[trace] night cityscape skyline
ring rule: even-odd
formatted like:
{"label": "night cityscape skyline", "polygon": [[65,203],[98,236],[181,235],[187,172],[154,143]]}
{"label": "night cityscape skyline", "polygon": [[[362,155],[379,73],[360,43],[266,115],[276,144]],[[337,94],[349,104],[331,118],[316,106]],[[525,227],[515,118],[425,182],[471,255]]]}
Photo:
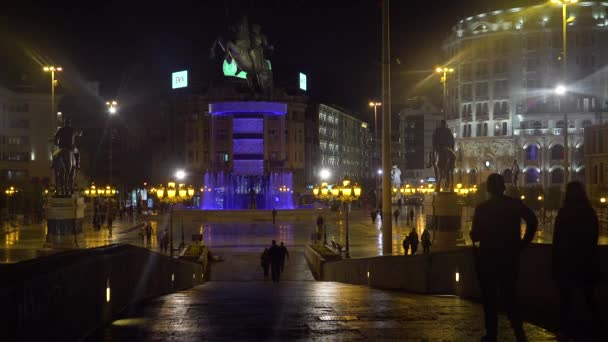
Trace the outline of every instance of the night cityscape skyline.
{"label": "night cityscape skyline", "polygon": [[608,330],[608,2],[576,0],[417,1],[395,0],[177,0],[166,3],[109,0],[100,2],[10,0],[0,5],[0,277],[0,318],[3,341],[335,341],[605,341]]}

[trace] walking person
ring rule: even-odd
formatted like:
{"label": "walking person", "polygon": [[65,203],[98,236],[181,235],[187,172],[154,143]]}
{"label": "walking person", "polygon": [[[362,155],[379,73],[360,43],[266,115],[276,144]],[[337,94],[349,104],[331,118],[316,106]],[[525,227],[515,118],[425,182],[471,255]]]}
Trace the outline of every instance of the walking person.
{"label": "walking person", "polygon": [[146,241],[147,239],[146,244],[149,245],[151,244],[151,240],[153,231],[151,223],[148,220],[146,227],[145,226]]}
{"label": "walking person", "polygon": [[321,233],[323,230],[324,221],[323,217],[319,214],[316,222],[317,228],[317,241],[320,240],[321,240]]}
{"label": "walking person", "polygon": [[163,252],[166,253],[168,252],[169,240],[169,235],[168,230],[169,229],[165,228],[162,235],[160,245]]}
{"label": "walking person", "polygon": [[410,222],[415,225],[415,214],[413,208],[410,208],[409,214]]}
{"label": "walking person", "polygon": [[405,237],[402,243],[402,244],[404,251],[404,255],[408,255],[410,244],[409,235]]}
{"label": "walking person", "polygon": [[280,273],[281,257],[282,253],[280,249],[275,240],[272,240],[272,244],[269,249],[269,253],[271,266],[271,277],[273,282],[279,282],[280,278]]}
{"label": "walking person", "polygon": [[377,216],[377,211],[372,211],[370,212],[370,216],[372,223],[372,224],[376,222],[375,221]]}
{"label": "walking person", "polygon": [[581,340],[590,341],[595,340],[593,334],[597,329],[599,324],[581,324],[573,320],[573,299],[575,292],[581,291],[592,319],[592,323],[599,323],[599,313],[593,299],[594,289],[600,278],[600,268],[598,256],[598,238],[599,224],[597,216],[586,195],[584,187],[581,183],[575,181],[567,184],[563,206],[559,211],[555,222],[552,249],[552,257],[553,277],[560,294],[559,335],[563,340]]}
{"label": "walking person", "polygon": [[269,248],[265,248],[261,256],[261,265],[263,269],[264,278],[267,279],[269,274],[270,262]]}
{"label": "walking person", "polygon": [[[507,315],[510,321],[517,341],[527,341],[516,302],[516,283],[519,266],[519,256],[524,247],[530,243],[537,229],[538,221],[534,214],[521,200],[509,197],[503,194],[506,189],[504,179],[501,175],[494,173],[487,178],[487,189],[490,199],[478,205],[475,210],[470,237],[474,244],[475,262],[481,290],[486,334],[481,341],[497,341],[497,293],[500,292],[504,302]],[[522,240],[521,239],[521,218],[526,222],[526,231]]]}
{"label": "walking person", "polygon": [[113,226],[112,228],[113,222],[113,215],[110,211],[108,214],[107,223],[108,223],[109,237],[112,237],[112,232]]}
{"label": "walking person", "polygon": [[284,246],[284,242],[282,242],[280,243],[281,257],[280,267],[280,271],[282,274],[284,270],[285,260],[285,259],[289,259],[289,253],[285,245]]}
{"label": "walking person", "polygon": [[395,219],[395,223],[397,224],[398,222],[398,218],[400,214],[400,213],[399,209],[395,209],[394,213],[393,214],[393,215]]}
{"label": "walking person", "polygon": [[411,245],[411,253],[413,256],[416,252],[418,247],[419,241],[419,237],[416,231],[416,229],[414,226],[408,236],[410,245]]}
{"label": "walking person", "polygon": [[426,256],[427,255],[430,253],[430,247],[432,244],[430,234],[428,229],[426,228],[425,228],[421,236],[421,243],[423,248],[423,252]]}
{"label": "walking person", "polygon": [[274,225],[276,222],[277,211],[276,208],[273,208],[272,215],[272,219]]}

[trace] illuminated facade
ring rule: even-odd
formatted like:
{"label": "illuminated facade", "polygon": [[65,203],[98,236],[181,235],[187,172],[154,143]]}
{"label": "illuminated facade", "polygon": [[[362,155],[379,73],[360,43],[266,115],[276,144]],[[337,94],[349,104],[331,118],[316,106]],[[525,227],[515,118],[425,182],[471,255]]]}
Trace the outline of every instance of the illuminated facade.
{"label": "illuminated facade", "polygon": [[606,196],[608,188],[608,126],[604,125],[595,125],[586,127],[584,134],[584,154],[586,169],[586,176],[585,174],[587,193],[595,199],[601,196]]}
{"label": "illuminated facade", "polygon": [[408,100],[406,105],[399,113],[399,123],[398,127],[399,131],[398,165],[402,172],[404,181],[412,183],[421,179],[425,180],[430,177],[434,177],[433,167],[429,167],[429,156],[432,151],[432,136],[439,123],[444,117],[440,109],[433,105],[428,99],[422,98],[414,98]]}
{"label": "illuminated facade", "polygon": [[0,184],[14,184],[24,182],[32,178],[49,179],[51,175],[50,162],[51,144],[48,140],[54,136],[57,125],[55,118],[51,116],[51,100],[48,94],[25,93],[13,91],[0,86]]}
{"label": "illuminated facade", "polygon": [[[474,15],[459,21],[444,44],[449,66],[456,70],[448,79],[447,106],[448,125],[453,130],[457,144],[457,164],[456,179],[466,183],[478,183],[492,172],[501,172],[510,181],[512,164],[516,159],[522,173],[519,178],[519,185],[559,185],[564,183],[564,153],[569,155],[570,178],[584,180],[583,129],[594,123],[605,109],[608,93],[608,75],[603,68],[608,62],[608,37],[607,2],[581,2],[568,7],[569,17],[576,17],[568,26],[567,85],[568,93],[561,97],[555,94],[555,87],[562,82],[562,8],[548,3],[537,6],[501,10]],[[565,112],[568,116],[568,152],[564,147]]]}
{"label": "illuminated facade", "polygon": [[331,181],[341,180],[345,175],[352,179],[360,181],[364,179],[370,179],[372,174],[371,156],[372,148],[372,137],[368,124],[346,113],[346,111],[337,107],[323,104],[319,104],[315,109],[318,114],[319,140],[319,166],[314,174],[318,174],[321,169],[326,169],[330,170],[332,177]]}

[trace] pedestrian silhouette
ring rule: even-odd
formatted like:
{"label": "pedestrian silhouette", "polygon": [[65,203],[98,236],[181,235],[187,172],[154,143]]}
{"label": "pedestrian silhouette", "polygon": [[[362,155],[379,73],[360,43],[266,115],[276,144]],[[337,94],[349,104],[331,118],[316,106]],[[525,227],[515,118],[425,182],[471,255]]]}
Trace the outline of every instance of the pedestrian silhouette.
{"label": "pedestrian silhouette", "polygon": [[285,259],[289,259],[289,253],[283,242],[281,242],[279,247],[281,252],[280,268],[280,272],[283,273],[284,269]]}
{"label": "pedestrian silhouette", "polygon": [[370,214],[370,216],[372,223],[375,223],[376,218],[377,214],[377,211],[371,211]]}
{"label": "pedestrian silhouette", "polygon": [[403,241],[402,243],[404,251],[404,255],[407,255],[409,250],[410,245],[409,238],[409,234]]}
{"label": "pedestrian silhouette", "polygon": [[430,247],[432,244],[429,230],[426,228],[425,228],[421,236],[421,242],[423,249],[423,253],[425,254],[429,254],[430,252]]}
{"label": "pedestrian silhouette", "polygon": [[272,216],[273,224],[277,223],[276,222],[277,211],[275,207],[272,212]]}
{"label": "pedestrian silhouette", "polygon": [[393,214],[395,219],[395,223],[398,223],[398,218],[400,214],[400,211],[397,209],[396,208]]}
{"label": "pedestrian silhouette", "polygon": [[272,244],[269,249],[269,253],[271,266],[271,277],[273,282],[278,282],[280,279],[280,273],[281,259],[282,253],[280,249],[277,245],[275,240],[272,240]]}
{"label": "pedestrian silhouette", "polygon": [[579,182],[570,182],[567,186],[563,206],[559,211],[555,221],[552,249],[552,258],[553,276],[560,294],[560,331],[558,335],[565,340],[593,340],[593,336],[583,336],[592,333],[600,327],[589,324],[581,324],[573,322],[573,295],[578,290],[582,290],[587,307],[591,314],[592,322],[599,320],[598,312],[593,300],[594,287],[600,278],[600,270],[597,247],[599,226],[597,215],[588,200],[583,185]]}
{"label": "pedestrian silhouette", "polygon": [[410,208],[409,214],[409,218],[412,223],[414,223],[415,216],[413,208]]}
{"label": "pedestrian silhouette", "polygon": [[415,228],[412,228],[412,229],[408,236],[409,242],[409,243],[411,246],[411,253],[412,255],[416,253],[419,242],[419,238]]}
{"label": "pedestrian silhouette", "polygon": [[[486,333],[481,341],[496,341],[497,335],[497,292],[500,292],[517,341],[526,341],[523,325],[517,308],[516,297],[516,282],[519,266],[519,255],[523,248],[530,243],[536,231],[538,222],[533,212],[519,200],[504,195],[505,187],[504,178],[498,174],[491,174],[487,180],[487,189],[491,198],[477,206],[475,210],[470,236],[474,244],[479,243],[479,247],[474,247],[474,257],[482,295]],[[526,231],[522,241],[521,237],[521,218],[526,222]]]}
{"label": "pedestrian silhouette", "polygon": [[264,277],[265,279],[268,278],[269,273],[270,261],[269,249],[267,248],[265,248],[261,256],[261,265],[263,269]]}

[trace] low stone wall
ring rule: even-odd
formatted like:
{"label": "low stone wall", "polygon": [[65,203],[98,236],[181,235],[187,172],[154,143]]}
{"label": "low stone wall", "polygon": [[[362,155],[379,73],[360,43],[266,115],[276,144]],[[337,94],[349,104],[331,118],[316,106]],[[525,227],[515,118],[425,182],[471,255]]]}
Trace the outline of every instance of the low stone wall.
{"label": "low stone wall", "polygon": [[0,267],[0,296],[2,332],[7,341],[22,340],[74,341],[79,340],[94,330],[111,321],[113,317],[129,306],[145,299],[181,290],[203,283],[204,268],[201,264],[176,259],[131,245],[112,245],[99,248],[63,252],[45,257]]}
{"label": "low stone wall", "polygon": [[326,262],[324,258],[314,250],[311,246],[307,245],[304,251],[305,257],[310,268],[312,273],[316,280],[323,280],[323,266]]}
{"label": "low stone wall", "polygon": [[[435,253],[429,255],[401,256],[390,256],[348,259],[323,263],[322,280],[368,285],[377,288],[429,294],[449,294],[471,299],[479,299],[480,295],[472,248],[468,247],[457,250]],[[550,317],[558,312],[558,293],[551,274],[551,245],[541,245],[533,244],[524,250],[521,256],[521,264],[518,282],[518,294],[520,302],[528,314],[536,316]],[[596,298],[604,312],[608,306],[608,246],[600,246],[600,265],[602,265],[602,279],[596,290]]]}
{"label": "low stone wall", "polygon": [[[191,224],[203,224],[209,222],[272,222],[272,210],[211,210],[189,209],[180,209],[176,208],[173,214],[174,222],[181,222],[182,218],[184,223]],[[295,209],[291,210],[277,210],[276,222],[284,221],[297,222],[309,222],[314,225],[319,214],[325,212],[323,209]]]}

